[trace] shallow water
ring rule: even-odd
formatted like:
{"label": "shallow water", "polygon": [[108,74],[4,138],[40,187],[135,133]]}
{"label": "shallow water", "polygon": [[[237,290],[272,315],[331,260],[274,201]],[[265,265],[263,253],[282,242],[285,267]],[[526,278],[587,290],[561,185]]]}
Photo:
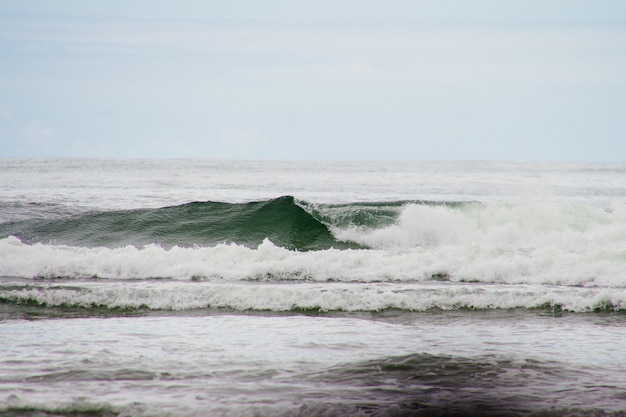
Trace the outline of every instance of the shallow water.
{"label": "shallow water", "polygon": [[192,315],[176,314],[142,315],[134,317],[98,317],[15,320],[15,313],[0,325],[0,337],[3,341],[0,394],[11,409],[27,406],[43,410],[68,410],[105,405],[107,410],[124,415],[291,415],[326,415],[331,412],[341,415],[395,415],[395,411],[429,413],[454,411],[514,415],[531,412],[598,407],[607,412],[622,410],[626,396],[626,355],[621,348],[626,342],[626,316],[619,314],[565,314],[557,317],[548,313],[519,310],[500,311],[412,313],[393,312],[369,314],[317,315],[253,315],[196,311]]}

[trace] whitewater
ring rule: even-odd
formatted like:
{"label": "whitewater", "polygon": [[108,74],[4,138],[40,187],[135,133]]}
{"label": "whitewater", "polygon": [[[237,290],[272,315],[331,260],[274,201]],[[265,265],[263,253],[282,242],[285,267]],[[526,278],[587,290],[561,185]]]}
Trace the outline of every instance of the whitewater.
{"label": "whitewater", "polygon": [[188,160],[4,159],[0,165],[0,415],[198,416],[203,415],[367,416],[490,415],[624,415],[626,399],[626,165],[589,163],[230,161]]}

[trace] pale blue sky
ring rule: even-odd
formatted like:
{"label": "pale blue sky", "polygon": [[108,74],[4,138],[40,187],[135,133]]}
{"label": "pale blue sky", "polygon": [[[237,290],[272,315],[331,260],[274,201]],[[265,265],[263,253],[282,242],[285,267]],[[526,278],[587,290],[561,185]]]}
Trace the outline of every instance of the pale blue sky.
{"label": "pale blue sky", "polygon": [[313,1],[124,1],[90,2],[74,0],[0,1],[0,157],[181,157],[271,159],[362,159],[576,161],[626,161],[626,0],[569,0]]}

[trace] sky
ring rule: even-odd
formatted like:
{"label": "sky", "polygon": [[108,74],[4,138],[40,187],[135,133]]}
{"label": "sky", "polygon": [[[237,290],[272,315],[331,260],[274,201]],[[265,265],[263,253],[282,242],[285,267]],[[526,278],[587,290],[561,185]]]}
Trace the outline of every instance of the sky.
{"label": "sky", "polygon": [[626,0],[320,0],[313,2],[259,0],[110,0],[102,3],[79,0],[0,0],[0,158],[27,157],[183,158],[325,160],[473,160],[626,162]]}

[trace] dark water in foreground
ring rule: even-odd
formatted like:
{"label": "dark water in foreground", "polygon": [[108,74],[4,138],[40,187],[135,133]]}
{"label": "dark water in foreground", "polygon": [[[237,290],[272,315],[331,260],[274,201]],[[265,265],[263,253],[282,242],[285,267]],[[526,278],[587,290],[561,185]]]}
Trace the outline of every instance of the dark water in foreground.
{"label": "dark water in foreground", "polygon": [[287,415],[301,416],[354,415],[400,416],[427,415],[574,416],[621,415],[626,395],[626,357],[620,348],[626,340],[626,316],[618,313],[557,314],[547,311],[455,311],[303,314],[261,312],[246,314],[215,310],[175,312],[145,310],[125,311],[55,308],[2,305],[2,337],[4,341],[3,364],[0,394],[5,396],[4,415]]}

